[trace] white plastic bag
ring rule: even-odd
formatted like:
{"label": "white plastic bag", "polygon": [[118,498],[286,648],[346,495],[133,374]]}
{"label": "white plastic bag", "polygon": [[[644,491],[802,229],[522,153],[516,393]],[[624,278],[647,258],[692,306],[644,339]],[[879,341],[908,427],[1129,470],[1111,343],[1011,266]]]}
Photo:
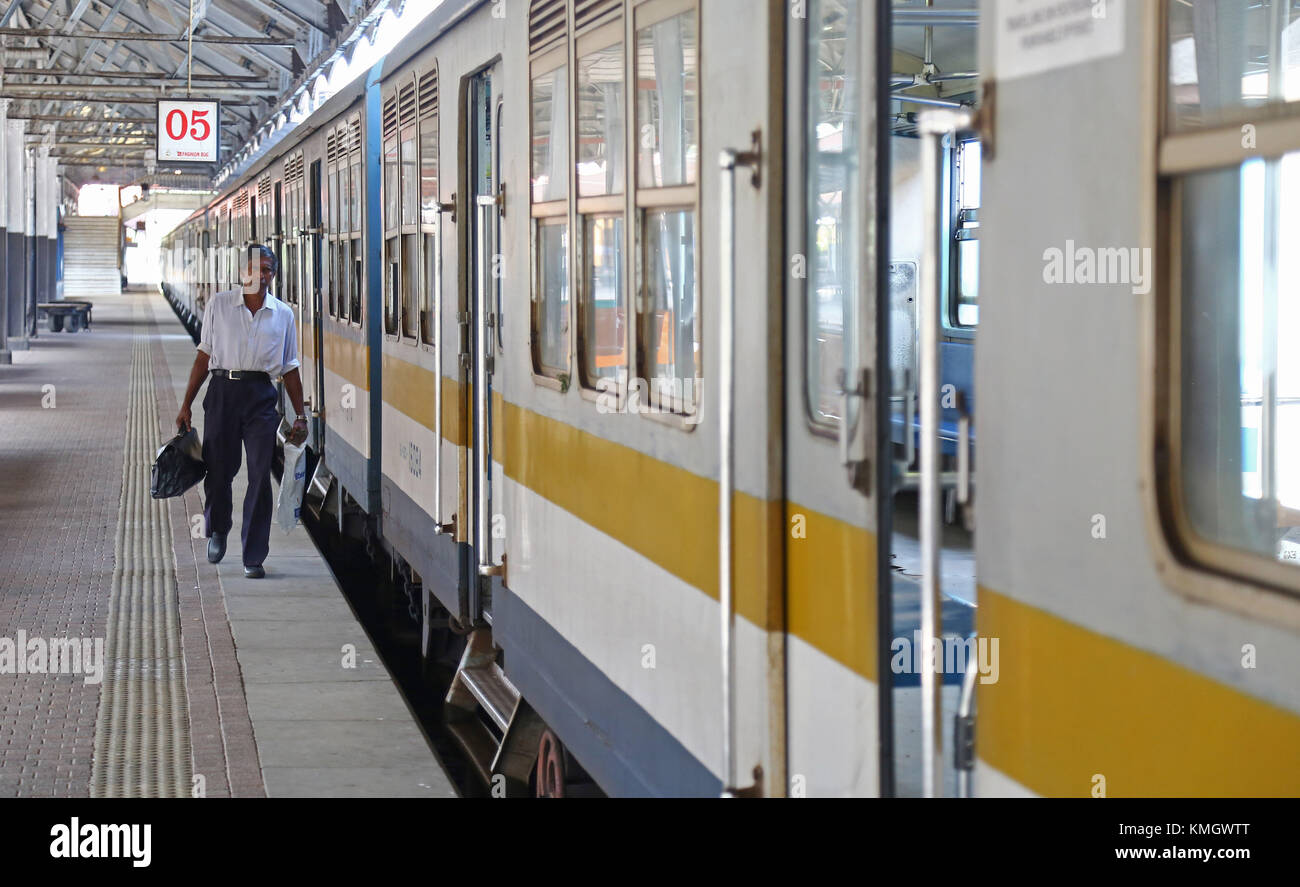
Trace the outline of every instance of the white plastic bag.
{"label": "white plastic bag", "polygon": [[291,532],[299,520],[305,485],[306,469],[305,446],[296,446],[286,442],[284,446],[284,468],[281,479],[276,511],[278,523],[286,533]]}

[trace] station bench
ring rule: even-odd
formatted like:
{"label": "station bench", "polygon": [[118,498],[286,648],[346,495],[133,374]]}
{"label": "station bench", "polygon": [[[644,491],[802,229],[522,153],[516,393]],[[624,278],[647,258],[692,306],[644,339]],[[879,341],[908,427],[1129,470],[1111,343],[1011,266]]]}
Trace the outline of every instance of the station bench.
{"label": "station bench", "polygon": [[62,300],[54,302],[38,303],[38,319],[47,319],[50,332],[90,330],[93,304],[89,301],[73,300]]}

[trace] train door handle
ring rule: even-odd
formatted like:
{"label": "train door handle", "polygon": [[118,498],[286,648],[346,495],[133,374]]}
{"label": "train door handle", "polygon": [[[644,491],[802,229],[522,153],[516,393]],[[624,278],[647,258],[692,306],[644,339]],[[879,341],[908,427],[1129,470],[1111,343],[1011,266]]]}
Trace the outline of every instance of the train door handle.
{"label": "train door handle", "polygon": [[475,292],[476,304],[472,335],[478,360],[474,361],[474,397],[477,403],[477,420],[475,430],[475,466],[479,499],[474,505],[475,543],[479,576],[503,575],[504,566],[493,561],[491,529],[491,502],[487,492],[490,488],[489,417],[491,402],[489,395],[491,340],[489,325],[489,284],[493,258],[487,247],[492,214],[498,210],[496,196],[484,195],[477,198],[477,244],[482,253]]}
{"label": "train door handle", "polygon": [[[870,402],[870,369],[858,368],[852,386],[848,385],[847,373],[842,367],[838,372],[838,379],[840,395],[840,410],[839,443],[841,464],[847,471],[849,484],[864,495],[870,494],[872,435],[867,430],[872,426],[867,412]],[[855,412],[853,408],[858,403],[861,407]]]}
{"label": "train door handle", "polygon": [[762,158],[760,134],[755,131],[751,151],[723,150],[719,158],[722,191],[720,202],[720,266],[719,431],[720,453],[719,492],[719,598],[722,704],[722,795],[728,797],[751,793],[754,787],[738,788],[735,771],[736,726],[735,663],[735,614],[732,566],[733,544],[732,535],[734,482],[735,342],[735,254],[736,176],[738,167],[752,170],[751,182],[757,189]]}
{"label": "train door handle", "polygon": [[[942,540],[941,482],[940,395],[941,258],[945,206],[941,178],[945,136],[971,128],[975,117],[969,109],[926,109],[919,115],[918,128],[921,139],[920,161],[922,177],[923,237],[918,300],[918,396],[920,412],[919,485],[921,564],[921,596],[920,641],[923,652],[933,649],[940,639],[940,555]],[[930,655],[922,655],[921,688],[922,714],[922,796],[935,798],[943,794],[941,680]]]}

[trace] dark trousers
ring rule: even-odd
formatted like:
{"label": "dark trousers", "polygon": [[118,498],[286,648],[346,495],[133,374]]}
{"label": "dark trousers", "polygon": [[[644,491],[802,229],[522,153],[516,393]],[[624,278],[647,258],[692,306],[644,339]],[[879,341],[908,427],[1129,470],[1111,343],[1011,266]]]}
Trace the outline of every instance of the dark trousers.
{"label": "dark trousers", "polygon": [[244,500],[242,528],[242,559],[245,566],[261,565],[268,554],[273,505],[270,471],[279,418],[277,411],[277,392],[272,382],[238,381],[213,376],[209,378],[204,402],[204,431],[203,456],[207,469],[205,480],[205,518],[207,534],[228,533],[232,526],[232,483],[241,468],[241,442],[248,456],[248,485]]}

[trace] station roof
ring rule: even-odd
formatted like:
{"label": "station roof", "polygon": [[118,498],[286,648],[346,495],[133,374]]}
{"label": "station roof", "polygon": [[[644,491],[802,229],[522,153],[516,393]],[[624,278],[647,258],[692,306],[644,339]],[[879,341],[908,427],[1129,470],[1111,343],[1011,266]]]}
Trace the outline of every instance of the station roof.
{"label": "station roof", "polygon": [[[8,100],[8,118],[27,120],[28,142],[47,145],[63,167],[69,189],[94,180],[119,185],[154,182],[208,188],[215,172],[254,139],[255,135],[307,92],[320,73],[340,57],[349,57],[358,40],[374,30],[385,11],[400,13],[408,0],[0,0],[0,100]],[[193,97],[221,101],[221,161],[211,166],[155,164],[156,101],[163,97],[185,98],[188,86]]]}

